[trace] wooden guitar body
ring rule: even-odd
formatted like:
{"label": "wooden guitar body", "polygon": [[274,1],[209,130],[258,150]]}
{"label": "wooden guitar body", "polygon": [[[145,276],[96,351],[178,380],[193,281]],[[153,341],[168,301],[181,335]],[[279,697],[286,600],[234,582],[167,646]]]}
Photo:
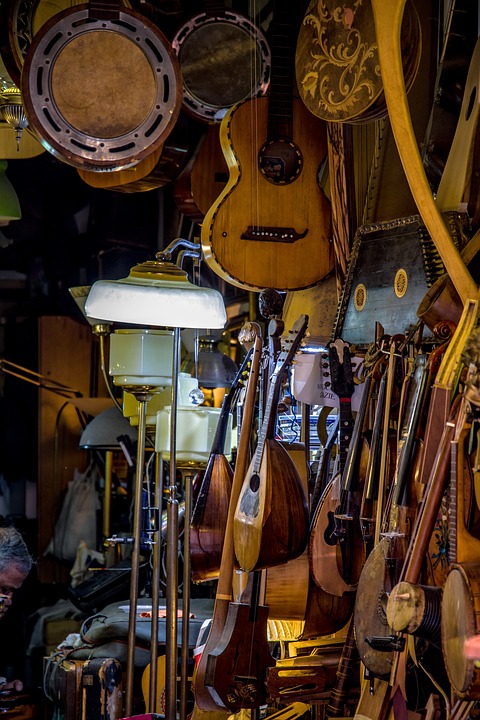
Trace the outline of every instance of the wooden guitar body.
{"label": "wooden guitar body", "polygon": [[279,565],[300,556],[306,548],[308,537],[308,507],[301,479],[293,461],[282,445],[274,438],[266,439],[259,474],[255,469],[255,457],[251,462],[239,497],[234,519],[234,543],[237,558],[241,568],[247,571]]}
{"label": "wooden guitar body", "polygon": [[[339,504],[340,492],[339,486],[341,478],[337,476],[332,479],[321,497],[312,521],[309,544],[309,557],[311,576],[315,583],[329,593],[340,596],[346,593],[355,591],[355,587],[345,582],[338,564],[341,560],[340,551],[338,543],[327,542],[327,536],[328,530],[332,523],[335,524],[334,516]],[[362,536],[360,535],[360,546],[362,557],[364,557],[364,545]]]}
{"label": "wooden guitar body", "polygon": [[206,213],[218,197],[226,185],[228,178],[228,169],[220,143],[219,132],[219,126],[215,124],[209,126],[191,158],[174,183],[173,189],[175,202],[182,213],[194,222],[201,223]]}
{"label": "wooden guitar body", "polygon": [[310,579],[305,618],[304,629],[301,638],[304,639],[326,635],[340,631],[346,624],[351,616],[354,607],[355,597],[355,593],[347,593],[342,596],[333,595],[326,592],[315,584],[312,579]]}
{"label": "wooden guitar body", "polygon": [[246,603],[230,603],[223,632],[217,647],[208,654],[205,681],[218,707],[224,707],[235,713],[243,708],[256,708],[265,703],[268,696],[266,684],[266,669],[275,665],[275,661],[270,652],[267,639],[267,629],[268,607],[261,605],[254,607]]}
{"label": "wooden guitar body", "polygon": [[[208,497],[208,502],[200,503],[201,495],[197,500],[195,508],[197,512],[193,514],[190,526],[190,550],[191,574],[193,582],[201,582],[213,579],[218,577],[223,546],[228,508],[233,477],[233,470],[224,454],[216,454],[210,458],[205,473],[208,480],[208,488],[202,483],[201,491]],[[202,509],[200,514],[200,504]]]}
{"label": "wooden guitar body", "polygon": [[[311,286],[327,276],[333,266],[333,250],[330,241],[330,204],[318,185],[318,171],[326,156],[327,150],[325,123],[309,112],[300,100],[293,100],[293,143],[282,141],[264,147],[268,134],[269,98],[263,97],[240,103],[227,113],[220,126],[220,140],[229,170],[229,180],[223,191],[206,214],[201,228],[201,241],[206,261],[215,272],[232,284],[252,291],[270,287],[286,291],[303,289]],[[267,171],[272,176],[278,171],[278,179],[267,179]]]}

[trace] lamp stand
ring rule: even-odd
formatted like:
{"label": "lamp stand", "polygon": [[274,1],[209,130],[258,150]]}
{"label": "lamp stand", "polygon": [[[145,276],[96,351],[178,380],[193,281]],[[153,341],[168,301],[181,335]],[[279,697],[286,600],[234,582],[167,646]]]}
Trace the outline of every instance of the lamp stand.
{"label": "lamp stand", "polygon": [[131,716],[132,712],[133,698],[134,670],[137,602],[138,588],[142,508],[142,493],[145,447],[146,417],[147,402],[152,396],[152,389],[135,387],[131,390],[138,402],[138,436],[136,460],[133,525],[133,543],[131,565],[130,597],[127,654],[126,688],[125,695],[125,710],[126,716]]}
{"label": "lamp stand", "polygon": [[[168,498],[167,503],[167,544],[166,563],[167,567],[166,610],[166,678],[165,686],[166,698],[165,716],[167,720],[176,720],[178,646],[177,645],[178,607],[177,589],[178,585],[178,548],[179,528],[177,491],[176,484],[176,427],[178,396],[178,382],[180,367],[180,355],[181,343],[180,328],[175,328],[174,333],[172,387],[172,396],[170,420],[170,457]],[[185,524],[189,521],[186,514]],[[182,626],[185,621],[184,614]]]}
{"label": "lamp stand", "polygon": [[161,514],[163,491],[163,461],[161,453],[156,453],[155,462],[155,505],[158,509],[158,516],[157,539],[153,546],[152,589],[152,616],[151,639],[150,674],[149,705],[146,712],[160,712],[161,710],[156,708],[157,692],[157,682],[158,634],[158,618],[160,591],[159,593],[160,582],[161,552],[162,512]]}
{"label": "lamp stand", "polygon": [[181,668],[180,703],[180,720],[186,720],[187,716],[188,683],[189,635],[190,593],[190,578],[191,574],[190,551],[190,524],[192,512],[192,485],[194,476],[197,469],[192,470],[189,466],[188,474],[185,470],[181,470],[184,483],[185,515],[183,543],[183,582],[182,605],[182,645]]}

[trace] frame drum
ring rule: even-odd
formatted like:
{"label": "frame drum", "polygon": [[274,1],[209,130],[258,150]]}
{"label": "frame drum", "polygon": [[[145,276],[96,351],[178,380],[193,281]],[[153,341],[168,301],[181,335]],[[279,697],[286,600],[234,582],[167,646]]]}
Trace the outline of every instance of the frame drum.
{"label": "frame drum", "polygon": [[442,650],[449,679],[455,694],[462,699],[476,700],[480,698],[480,669],[475,667],[474,660],[466,658],[464,652],[464,641],[468,638],[479,633],[480,601],[480,564],[474,563],[465,563],[461,565],[453,563],[444,584],[441,614],[441,628]]}
{"label": "frame drum", "polygon": [[101,12],[91,4],[72,7],[59,13],[45,23],[35,36],[25,57],[21,86],[27,118],[44,146],[59,159],[76,167],[94,170],[113,170],[134,165],[158,148],[172,130],[180,110],[181,82],[178,61],[168,41],[153,23],[136,11],[107,3]]}
{"label": "frame drum", "polygon": [[183,80],[183,103],[186,110],[199,120],[205,122],[220,122],[228,109],[237,103],[249,98],[266,94],[269,85],[271,56],[269,46],[263,32],[246,17],[235,12],[225,11],[216,13],[202,13],[192,18],[179,29],[172,41],[172,46],[178,57]]}

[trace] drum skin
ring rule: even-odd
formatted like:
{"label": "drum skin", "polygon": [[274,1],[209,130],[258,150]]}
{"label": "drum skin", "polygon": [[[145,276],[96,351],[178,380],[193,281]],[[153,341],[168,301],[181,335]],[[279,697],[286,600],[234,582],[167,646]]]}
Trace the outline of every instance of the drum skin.
{"label": "drum skin", "polygon": [[452,564],[443,589],[441,628],[442,650],[448,676],[454,692],[460,699],[476,700],[480,699],[480,669],[475,666],[475,661],[464,656],[464,643],[466,639],[479,633],[480,603],[480,563]]}
{"label": "drum skin", "polygon": [[35,36],[26,55],[22,75],[22,90],[27,117],[42,144],[59,159],[78,168],[109,171],[134,165],[161,146],[174,127],[181,105],[181,77],[177,59],[169,43],[156,26],[135,10],[114,6],[103,16],[90,5],[76,6],[57,14],[43,26]]}

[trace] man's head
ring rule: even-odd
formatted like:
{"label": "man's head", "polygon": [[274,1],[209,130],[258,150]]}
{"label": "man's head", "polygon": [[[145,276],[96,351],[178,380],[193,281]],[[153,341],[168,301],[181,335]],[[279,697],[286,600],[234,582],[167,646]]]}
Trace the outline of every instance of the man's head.
{"label": "man's head", "polygon": [[10,604],[11,606],[13,592],[20,587],[27,576],[32,566],[33,562],[27,547],[21,535],[15,528],[9,527],[0,527],[0,597],[4,596],[3,604],[0,608],[0,617],[2,617]]}

